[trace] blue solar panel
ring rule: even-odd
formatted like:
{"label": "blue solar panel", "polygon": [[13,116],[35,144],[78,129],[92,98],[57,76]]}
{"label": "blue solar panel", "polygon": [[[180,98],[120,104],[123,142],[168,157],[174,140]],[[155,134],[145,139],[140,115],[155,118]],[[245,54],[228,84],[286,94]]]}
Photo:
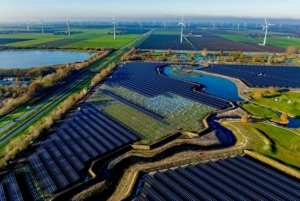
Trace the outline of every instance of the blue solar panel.
{"label": "blue solar panel", "polygon": [[[74,169],[74,170],[78,172],[84,169],[84,165],[81,162],[73,153],[67,146],[59,137],[57,134],[54,134],[50,136],[50,138],[52,141],[64,156],[66,160],[67,160]],[[87,160],[88,162],[88,159]]]}
{"label": "blue solar panel", "polygon": [[57,190],[57,188],[52,179],[48,173],[42,162],[41,162],[39,158],[36,154],[33,154],[29,156],[29,159],[30,163],[34,170],[39,180],[42,184],[45,190],[49,195]]}
{"label": "blue solar panel", "polygon": [[80,136],[80,134],[79,136],[75,130],[66,124],[61,127],[65,130],[65,131],[82,149],[87,154],[92,158],[95,158],[98,154],[85,140],[85,139]]}
{"label": "blue solar panel", "polygon": [[69,185],[69,183],[57,165],[47,151],[43,146],[40,146],[37,150],[39,157],[43,163],[49,173],[57,186],[60,189],[62,189],[68,185]]}
{"label": "blue solar panel", "polygon": [[[109,140],[105,138],[103,133],[99,133],[92,127],[87,124],[78,117],[74,117],[73,120],[75,122],[82,128],[90,135],[95,139],[96,139],[98,143],[102,145],[105,149],[109,151],[114,149],[115,147]],[[108,137],[109,139],[109,136],[105,136]]]}
{"label": "blue solar panel", "polygon": [[6,201],[7,200],[5,194],[3,187],[3,183],[0,183],[0,201]]}
{"label": "blue solar panel", "polygon": [[66,132],[62,129],[58,129],[56,130],[59,136],[62,140],[72,151],[77,157],[79,159],[84,163],[91,159],[90,158],[81,148]]}
{"label": "blue solar panel", "polygon": [[166,94],[170,92],[189,99],[208,105],[215,108],[220,109],[225,108],[230,106],[229,102],[220,99],[209,95],[202,92],[196,92],[192,90],[198,85],[190,82],[186,82],[179,80],[170,78],[170,77],[158,74],[160,68],[166,66],[166,64],[154,63],[131,63],[124,65],[115,72],[113,77],[106,81],[106,84],[110,86],[119,85],[141,94],[146,96],[151,97],[163,94]]}
{"label": "blue solar panel", "polygon": [[73,183],[79,180],[79,176],[77,174],[71,166],[64,157],[50,140],[46,140],[48,141],[45,141],[44,145],[58,166],[63,172],[65,177],[67,178],[70,183]]}
{"label": "blue solar panel", "polygon": [[255,87],[266,87],[270,86],[283,87],[300,87],[300,83],[299,79],[300,69],[299,67],[283,66],[274,66],[252,65],[231,65],[220,64],[216,65],[211,65],[210,67],[206,68],[199,69],[199,70],[228,76],[236,78],[241,80],[245,82],[248,86]]}
{"label": "blue solar panel", "polygon": [[5,175],[4,181],[6,185],[8,194],[9,196],[9,200],[18,201],[22,201],[24,200],[22,196],[21,192],[16,179],[14,173],[11,173],[6,176]]}

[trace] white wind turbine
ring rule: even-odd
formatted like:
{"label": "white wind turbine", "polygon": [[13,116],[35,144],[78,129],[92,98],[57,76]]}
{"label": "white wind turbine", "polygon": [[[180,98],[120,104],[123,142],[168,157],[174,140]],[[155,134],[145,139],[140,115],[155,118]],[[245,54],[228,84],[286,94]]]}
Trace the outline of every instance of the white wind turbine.
{"label": "white wind turbine", "polygon": [[27,28],[28,33],[30,29],[29,23],[29,20],[26,20]]}
{"label": "white wind turbine", "polygon": [[44,33],[43,21],[41,19],[41,23],[42,33],[43,35]]}
{"label": "white wind turbine", "polygon": [[264,41],[261,45],[261,42],[259,45],[265,46],[266,44],[268,30],[269,26],[272,26],[276,24],[269,24],[266,19],[267,18],[264,18],[265,22],[265,26],[264,24],[263,27],[262,31],[266,30],[265,31]]}
{"label": "white wind turbine", "polygon": [[247,27],[247,23],[245,21],[244,26],[245,30]]}
{"label": "white wind turbine", "polygon": [[214,30],[216,26],[214,22],[212,22],[212,26]]}
{"label": "white wind turbine", "polygon": [[184,16],[182,16],[182,18],[181,22],[177,25],[181,26],[181,34],[180,43],[182,43],[183,37],[183,29],[185,26],[184,22],[183,19],[184,21]]}
{"label": "white wind turbine", "polygon": [[238,22],[237,27],[239,30],[240,28],[240,24]]}
{"label": "white wind turbine", "polygon": [[115,16],[113,16],[113,22],[111,23],[113,26],[114,30],[113,31],[113,36],[115,40],[116,37],[116,24],[117,24],[115,20]]}
{"label": "white wind turbine", "polygon": [[68,33],[69,37],[71,35],[70,30],[70,21],[68,19],[67,22]]}

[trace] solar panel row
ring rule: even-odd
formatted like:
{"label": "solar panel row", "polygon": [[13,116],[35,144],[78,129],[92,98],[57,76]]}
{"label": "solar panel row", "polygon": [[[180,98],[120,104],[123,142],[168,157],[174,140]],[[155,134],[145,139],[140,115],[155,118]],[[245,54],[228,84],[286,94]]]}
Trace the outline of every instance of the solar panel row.
{"label": "solar panel row", "polygon": [[297,88],[300,87],[300,83],[299,79],[300,69],[299,67],[277,66],[241,65],[225,65],[220,64],[216,65],[212,65],[209,67],[200,69],[198,70],[214,73],[236,78],[241,80],[245,82],[248,86],[253,87],[266,87],[270,86],[283,87]]}
{"label": "solar panel row", "polygon": [[163,172],[156,172],[152,175],[148,175],[144,180],[144,185],[140,191],[140,195],[134,200],[299,200],[299,190],[298,190],[300,183],[289,178],[280,173],[274,171],[267,167],[263,166],[248,158],[238,156],[234,158],[228,158],[224,160],[219,160],[215,162],[210,161],[205,164],[200,163],[195,166],[189,165],[185,168],[179,167],[173,170],[169,169]]}
{"label": "solar panel row", "polygon": [[100,156],[136,140],[138,139],[137,137],[127,131],[101,112],[85,103],[82,110],[78,111],[63,123],[60,128],[56,129],[56,133],[52,134],[49,139],[44,142],[44,144],[37,148],[37,154],[35,153],[28,157],[32,167],[36,173],[46,192],[50,194],[58,190],[61,190],[74,183],[80,180],[79,174],[84,168],[84,164],[96,157]]}
{"label": "solar panel row", "polygon": [[170,78],[166,76],[158,74],[159,68],[167,65],[163,65],[158,63],[132,63],[128,64],[125,64],[114,73],[113,77],[109,79],[106,83],[111,86],[118,85],[122,86],[143,95],[148,97],[152,97],[160,95],[168,95],[168,91],[178,95],[210,106],[219,109],[225,108],[230,106],[229,102],[217,98],[201,92],[198,92],[191,90],[197,86],[189,82],[185,82],[180,80]]}

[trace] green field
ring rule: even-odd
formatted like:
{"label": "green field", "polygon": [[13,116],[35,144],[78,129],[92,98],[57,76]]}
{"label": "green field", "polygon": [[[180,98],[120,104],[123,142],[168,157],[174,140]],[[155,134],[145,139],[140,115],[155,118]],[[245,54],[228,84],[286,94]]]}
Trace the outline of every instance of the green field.
{"label": "green field", "polygon": [[[255,103],[261,105],[283,112],[285,112],[289,115],[293,117],[300,117],[300,93],[294,92],[290,92],[276,93],[272,94],[268,92],[264,92],[263,94],[263,98],[255,99],[254,100]],[[249,94],[250,97],[254,97],[254,92]]]}
{"label": "green field", "polygon": [[[267,42],[269,45],[278,46],[276,47],[286,48],[290,46],[298,46],[296,47],[300,48],[300,39],[298,38],[297,38],[280,37],[278,33],[278,35],[279,36],[275,36],[269,37],[267,38]],[[249,38],[241,34],[237,34],[236,33],[232,34],[218,34],[218,36],[234,41],[241,42],[250,42],[261,43],[263,42],[263,38]]]}
{"label": "green field", "polygon": [[244,103],[243,108],[247,111],[252,115],[256,117],[260,117],[261,118],[270,120],[276,122],[281,122],[281,120],[279,114],[269,109],[253,104],[245,104]]}
{"label": "green field", "polygon": [[250,149],[267,156],[277,160],[287,165],[295,168],[299,170],[300,162],[300,133],[295,131],[286,129],[282,127],[275,126],[265,123],[248,123],[244,124],[239,121],[226,120],[221,123],[234,132],[238,137],[238,139],[242,139],[242,136],[246,137],[248,143],[246,148]]}
{"label": "green field", "polygon": [[[117,35],[115,40],[113,39],[113,35],[107,33],[111,32],[111,29],[75,29],[71,31],[76,32],[70,36],[64,35],[56,35],[48,33],[43,34],[39,33],[22,33],[14,34],[0,35],[0,39],[27,39],[27,41],[16,42],[5,44],[7,46],[18,46],[22,47],[31,46],[42,46],[45,44],[46,46],[63,47],[69,47],[92,48],[113,48],[118,49],[122,47],[136,39],[141,35],[139,34],[131,34]],[[72,43],[72,39],[75,41]]]}

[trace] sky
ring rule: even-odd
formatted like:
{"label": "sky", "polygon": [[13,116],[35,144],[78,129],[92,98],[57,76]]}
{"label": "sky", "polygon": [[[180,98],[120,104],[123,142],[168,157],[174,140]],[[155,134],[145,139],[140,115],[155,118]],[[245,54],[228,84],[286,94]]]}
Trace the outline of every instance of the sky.
{"label": "sky", "polygon": [[0,22],[17,21],[24,21],[24,19],[37,20],[43,19],[43,20],[76,19],[94,19],[107,18],[116,15],[116,18],[156,18],[173,17],[185,15],[187,17],[228,17],[259,18],[263,17],[272,18],[285,18],[300,19],[300,0],[204,0],[119,0],[0,0]]}

